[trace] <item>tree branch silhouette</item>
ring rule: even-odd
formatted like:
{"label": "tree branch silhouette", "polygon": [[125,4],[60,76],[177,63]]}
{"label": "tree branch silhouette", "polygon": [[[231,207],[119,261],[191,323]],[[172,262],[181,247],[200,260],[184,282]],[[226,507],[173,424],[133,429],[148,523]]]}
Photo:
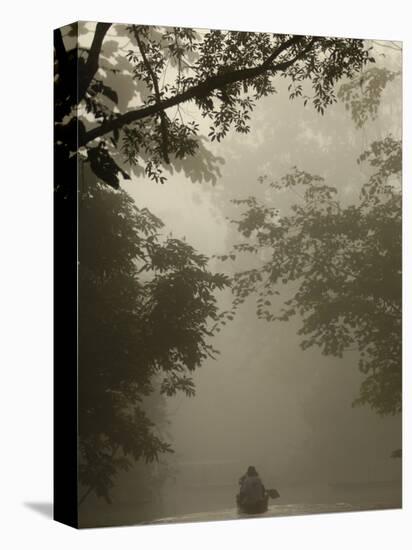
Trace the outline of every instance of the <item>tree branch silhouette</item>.
{"label": "tree branch silhouette", "polygon": [[[146,54],[145,50],[145,46],[141,40],[139,34],[138,30],[134,25],[133,29],[134,35],[143,59],[144,64],[149,74],[152,81],[157,105],[160,106],[162,102],[158,82],[157,77],[148,60]],[[164,161],[168,164],[170,163],[168,153],[168,137],[166,116],[164,110],[161,108],[160,113],[161,128],[162,138],[162,150]]]}
{"label": "tree branch silhouette", "polygon": [[286,50],[296,45],[305,40],[305,37],[299,36],[295,36],[282,44],[261,64],[256,67],[235,70],[216,75],[211,77],[181,93],[153,105],[130,111],[108,121],[86,132],[81,136],[79,136],[79,146],[83,146],[97,138],[102,136],[112,131],[117,130],[128,124],[156,114],[169,108],[194,99],[206,97],[212,91],[237,82],[255,78],[269,71],[273,73],[286,70],[299,60],[305,56],[320,39],[315,37],[296,55],[292,58],[288,60],[273,64],[276,59]]}
{"label": "tree branch silhouette", "polygon": [[102,45],[105,35],[112,24],[104,23],[97,23],[95,32],[89,54],[86,62],[83,67],[79,66],[79,84],[77,101],[81,101],[85,95],[90,84],[98,69],[98,63]]}
{"label": "tree branch silhouette", "polygon": [[65,74],[66,70],[67,62],[67,53],[64,44],[62,36],[61,29],[54,29],[54,43],[56,54],[56,58],[61,68],[61,74]]}

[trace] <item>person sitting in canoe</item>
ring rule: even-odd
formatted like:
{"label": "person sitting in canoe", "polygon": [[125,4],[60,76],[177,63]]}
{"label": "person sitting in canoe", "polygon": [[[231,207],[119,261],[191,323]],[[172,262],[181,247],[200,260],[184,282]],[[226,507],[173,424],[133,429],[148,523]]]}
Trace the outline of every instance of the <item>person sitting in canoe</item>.
{"label": "person sitting in canoe", "polygon": [[240,489],[238,501],[240,506],[252,506],[265,500],[266,496],[266,492],[263,484],[254,466],[249,466],[246,473],[239,479]]}

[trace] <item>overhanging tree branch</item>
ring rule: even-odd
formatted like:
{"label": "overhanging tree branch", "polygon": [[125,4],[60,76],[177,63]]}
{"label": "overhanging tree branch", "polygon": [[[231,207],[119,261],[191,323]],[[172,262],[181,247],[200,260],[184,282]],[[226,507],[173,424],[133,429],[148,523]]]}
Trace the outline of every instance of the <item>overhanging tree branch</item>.
{"label": "overhanging tree branch", "polygon": [[60,76],[66,75],[67,70],[67,53],[64,44],[62,36],[61,29],[54,29],[54,44],[57,62],[58,62]]}
{"label": "overhanging tree branch", "polygon": [[276,64],[272,64],[284,51],[305,40],[305,37],[300,36],[291,38],[282,44],[261,64],[257,67],[233,70],[217,75],[213,76],[181,93],[153,105],[128,112],[106,122],[97,127],[86,132],[79,139],[79,146],[83,146],[91,141],[112,131],[117,130],[126,125],[156,114],[169,108],[194,99],[205,97],[214,90],[238,82],[255,78],[269,71],[273,74],[277,72],[286,70],[299,60],[303,58],[320,38],[315,37],[296,55],[292,58]]}
{"label": "overhanging tree branch", "polygon": [[[144,64],[149,74],[152,81],[156,99],[156,103],[160,108],[162,103],[161,98],[157,77],[154,71],[151,66],[149,61],[146,56],[145,47],[140,38],[139,33],[136,27],[133,27],[133,32],[141,54],[143,59]],[[164,161],[169,165],[168,146],[168,136],[166,116],[163,108],[159,112],[160,116],[162,139],[162,150]]]}
{"label": "overhanging tree branch", "polygon": [[92,80],[98,69],[98,62],[101,49],[104,38],[111,24],[105,23],[97,23],[95,32],[92,43],[86,63],[81,69],[79,66],[79,71],[80,75],[79,80],[78,96],[77,100],[81,102]]}

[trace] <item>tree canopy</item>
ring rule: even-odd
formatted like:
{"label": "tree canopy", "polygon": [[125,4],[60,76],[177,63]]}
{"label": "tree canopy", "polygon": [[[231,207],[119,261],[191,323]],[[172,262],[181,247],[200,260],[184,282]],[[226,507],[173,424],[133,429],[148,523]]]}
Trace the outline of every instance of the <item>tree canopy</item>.
{"label": "tree canopy", "polygon": [[400,71],[391,70],[386,67],[372,67],[340,86],[337,96],[339,100],[344,102],[346,109],[350,111],[354,122],[357,128],[364,126],[367,121],[376,119],[378,114],[382,95],[388,84],[400,76]]}
{"label": "tree canopy", "polygon": [[[56,138],[63,155],[69,156],[78,151],[87,159],[96,175],[107,184],[117,188],[121,177],[127,177],[131,168],[142,170],[152,180],[163,183],[166,178],[164,169],[205,150],[197,117],[184,115],[179,107],[188,102],[193,102],[200,116],[209,122],[208,139],[221,141],[230,129],[242,133],[248,132],[251,113],[258,99],[275,92],[274,76],[287,79],[291,99],[301,97],[305,103],[310,101],[321,114],[336,98],[334,87],[339,78],[354,76],[368,61],[374,61],[362,40],[306,36],[212,30],[205,31],[176,27],[154,27],[113,25],[97,23],[89,48],[69,48],[70,36],[77,37],[77,24],[63,35],[59,29],[55,35],[56,67]],[[121,112],[117,106],[126,88],[128,95],[127,107]],[[79,84],[77,90],[69,69],[78,66]],[[311,94],[304,92],[305,82],[310,84]]]}
{"label": "tree canopy", "polygon": [[[257,255],[256,267],[237,273],[234,280],[235,309],[252,293],[257,293],[257,316],[268,321],[286,321],[297,314],[301,319],[302,348],[318,346],[324,354],[341,357],[348,350],[360,352],[359,369],[365,375],[356,404],[368,404],[380,414],[395,414],[401,411],[401,192],[400,184],[401,164],[401,144],[391,136],[375,143],[360,156],[359,162],[368,162],[373,169],[370,178],[362,187],[358,204],[345,205],[339,200],[337,189],[325,183],[324,179],[296,169],[279,180],[268,184],[276,199],[283,192],[291,192],[297,198],[288,209],[281,210],[260,202],[254,197],[233,201],[238,205],[246,208],[240,219],[234,221],[238,230],[245,240],[235,246],[232,256],[244,253]],[[279,303],[280,295],[284,296],[286,291],[289,297]]]}
{"label": "tree canopy", "polygon": [[[210,341],[224,319],[232,319],[230,312],[218,313],[216,292],[230,285],[229,277],[209,272],[208,259],[184,241],[166,235],[162,221],[145,208],[139,208],[119,184],[134,174],[162,184],[173,169],[180,170],[193,179],[215,180],[219,161],[207,148],[207,142],[220,142],[231,131],[248,134],[253,110],[260,99],[276,92],[276,78],[286,80],[290,99],[312,104],[319,114],[337,100],[336,83],[343,78],[353,79],[373,57],[362,40],[258,33],[97,23],[92,31],[77,24],[55,32],[55,187],[61,209],[79,200],[79,374],[80,483],[108,501],[116,472],[129,468],[132,460],[154,461],[160,453],[171,451],[170,443],[159,434],[159,419],[152,419],[144,403],[157,389],[163,397],[180,391],[193,396],[194,386],[191,374],[206,358],[217,354]],[[258,290],[258,316],[286,319],[298,312],[303,316],[304,346],[319,345],[326,354],[341,355],[348,346],[357,345],[364,355],[359,366],[367,375],[359,398],[384,414],[399,410],[399,350],[398,241],[400,196],[391,178],[399,175],[400,152],[394,139],[375,143],[362,157],[377,169],[364,189],[360,205],[344,208],[336,199],[334,190],[317,177],[298,170],[271,186],[272,190],[291,189],[302,195],[303,202],[286,215],[251,198],[238,202],[249,209],[236,225],[248,241],[237,246],[234,253],[271,250],[272,258],[260,267],[237,275],[233,281],[236,306],[250,293]],[[357,104],[360,119],[376,112],[376,105],[360,103],[357,87],[348,82],[338,96],[352,107]],[[278,285],[284,282],[298,289],[278,317],[268,310]],[[374,93],[392,79],[392,73],[373,72],[363,77]],[[80,167],[79,190],[72,173],[77,162]],[[393,294],[385,290],[388,279],[393,280]],[[188,114],[182,107],[189,103],[193,110]],[[78,40],[84,32],[90,39]],[[195,158],[196,171],[189,162]]]}
{"label": "tree canopy", "polygon": [[209,342],[219,321],[215,291],[226,287],[229,281],[224,275],[211,273],[207,268],[207,258],[197,253],[186,242],[162,234],[163,223],[146,209],[139,209],[125,191],[114,191],[90,178],[85,178],[82,186],[79,205],[79,376],[80,483],[107,499],[117,470],[130,468],[130,458],[152,461],[161,453],[171,450],[170,444],[159,436],[159,428],[147,414],[143,400],[157,389],[164,395],[170,396],[181,390],[188,396],[195,394],[191,374],[207,356],[214,357],[216,352]]}

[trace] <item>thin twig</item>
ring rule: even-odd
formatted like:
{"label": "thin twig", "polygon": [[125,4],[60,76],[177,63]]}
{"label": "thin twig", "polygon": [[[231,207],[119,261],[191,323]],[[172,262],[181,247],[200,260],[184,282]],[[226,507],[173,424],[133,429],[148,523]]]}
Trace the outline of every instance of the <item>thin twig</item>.
{"label": "thin twig", "polygon": [[291,38],[278,47],[267,59],[264,63],[252,68],[235,69],[227,72],[210,77],[205,80],[178,94],[153,105],[144,106],[136,110],[129,111],[86,132],[79,139],[79,146],[85,145],[91,141],[108,133],[114,130],[141,119],[158,114],[159,112],[194,99],[205,97],[210,94],[213,90],[241,81],[255,78],[260,75],[269,71],[273,74],[280,71],[284,71],[290,67],[296,62],[304,57],[310,50],[318,39],[314,38],[293,57],[293,58],[274,64],[275,59],[287,49],[299,44],[304,38],[299,36]]}
{"label": "thin twig", "polygon": [[[141,40],[137,28],[133,26],[134,35],[143,59],[144,64],[149,74],[152,81],[157,105],[161,106],[162,102],[158,82],[157,77],[147,58],[145,50],[145,46]],[[168,165],[170,162],[168,152],[168,135],[166,115],[162,108],[159,112],[161,124],[162,142],[162,151],[164,160]]]}

